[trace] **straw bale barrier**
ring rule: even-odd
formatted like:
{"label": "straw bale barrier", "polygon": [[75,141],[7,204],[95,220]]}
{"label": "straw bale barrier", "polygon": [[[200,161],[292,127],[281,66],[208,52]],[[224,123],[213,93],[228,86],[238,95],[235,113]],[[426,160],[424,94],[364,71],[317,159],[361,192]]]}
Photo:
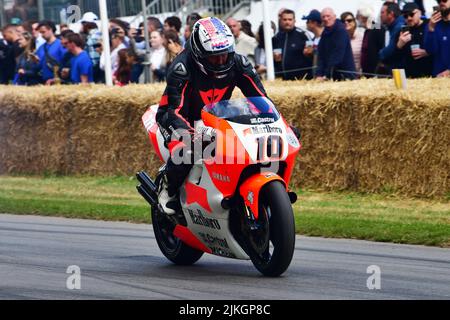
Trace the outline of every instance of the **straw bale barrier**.
{"label": "straw bale barrier", "polygon": [[[301,129],[303,146],[292,181],[294,186],[341,190],[376,192],[387,190],[409,195],[431,197],[449,196],[450,189],[450,79],[409,80],[407,90],[401,91],[395,89],[392,80],[363,80],[343,83],[283,82],[266,83],[267,92],[287,119]],[[160,165],[151,147],[140,120],[147,106],[159,102],[164,85],[133,85],[121,88],[70,86],[25,88],[0,86],[0,174],[131,175],[138,170],[145,169],[154,174]]]}

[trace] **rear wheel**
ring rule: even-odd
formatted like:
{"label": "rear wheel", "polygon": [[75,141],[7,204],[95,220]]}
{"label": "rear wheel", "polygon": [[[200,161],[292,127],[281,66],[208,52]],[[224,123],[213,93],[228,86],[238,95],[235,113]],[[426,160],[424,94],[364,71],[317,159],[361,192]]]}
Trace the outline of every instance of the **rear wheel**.
{"label": "rear wheel", "polygon": [[290,264],[293,256],[295,245],[295,225],[292,207],[290,200],[285,188],[280,181],[273,181],[264,186],[260,192],[259,201],[259,212],[258,219],[252,223],[247,231],[247,247],[249,255],[254,265],[263,275],[274,277],[279,276],[286,271]]}
{"label": "rear wheel", "polygon": [[157,208],[152,207],[152,215],[153,227],[158,246],[164,255],[172,262],[179,265],[191,265],[200,259],[204,252],[195,249],[185,244],[178,238],[173,235],[174,225],[167,217],[164,217],[165,213],[161,213]]}
{"label": "rear wheel", "polygon": [[[178,238],[173,235],[176,224],[166,213],[160,211],[157,206],[152,206],[151,212],[153,227],[157,243],[162,253],[172,262],[179,265],[191,265],[198,261],[204,253],[185,244]],[[157,183],[161,183],[160,179],[157,179]]]}

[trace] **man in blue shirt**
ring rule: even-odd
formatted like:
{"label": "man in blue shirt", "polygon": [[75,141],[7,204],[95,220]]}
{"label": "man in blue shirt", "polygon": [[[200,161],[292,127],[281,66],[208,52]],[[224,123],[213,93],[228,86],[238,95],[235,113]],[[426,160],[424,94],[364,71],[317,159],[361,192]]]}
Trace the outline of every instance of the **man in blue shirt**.
{"label": "man in blue shirt", "polygon": [[440,10],[433,13],[428,25],[427,31],[425,35],[425,47],[428,52],[434,55],[433,77],[450,77],[450,0],[438,0]]}
{"label": "man in blue shirt", "polygon": [[43,21],[39,23],[38,28],[37,28],[46,42],[38,49],[37,54],[40,60],[40,65],[42,74],[42,78],[45,84],[49,85],[55,82],[56,75],[59,70],[59,66],[66,51],[61,44],[60,40],[55,37],[56,28],[54,23],[50,21]]}
{"label": "man in blue shirt", "polygon": [[73,84],[85,84],[94,82],[93,75],[93,64],[88,53],[84,49],[84,44],[79,34],[73,33],[68,35],[67,36],[67,48],[73,56],[71,60],[70,78]]}

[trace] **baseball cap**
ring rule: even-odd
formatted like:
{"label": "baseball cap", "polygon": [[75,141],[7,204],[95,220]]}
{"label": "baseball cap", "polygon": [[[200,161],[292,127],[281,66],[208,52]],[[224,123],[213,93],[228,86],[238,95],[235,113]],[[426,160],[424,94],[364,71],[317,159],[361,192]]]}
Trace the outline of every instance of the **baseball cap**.
{"label": "baseball cap", "polygon": [[19,25],[23,22],[22,21],[20,18],[16,17],[15,17],[11,19],[11,24],[15,25]]}
{"label": "baseball cap", "polygon": [[98,16],[92,12],[86,12],[83,16],[81,20],[80,21],[81,23],[85,22],[89,22],[94,23],[97,21],[98,21]]}
{"label": "baseball cap", "polygon": [[409,2],[404,5],[402,9],[402,13],[408,13],[413,11],[417,9],[420,9],[418,5],[417,4],[413,2]]}
{"label": "baseball cap", "polygon": [[310,20],[315,21],[321,23],[321,15],[319,11],[314,9],[315,10],[311,10],[311,11],[307,16],[303,16],[302,20]]}

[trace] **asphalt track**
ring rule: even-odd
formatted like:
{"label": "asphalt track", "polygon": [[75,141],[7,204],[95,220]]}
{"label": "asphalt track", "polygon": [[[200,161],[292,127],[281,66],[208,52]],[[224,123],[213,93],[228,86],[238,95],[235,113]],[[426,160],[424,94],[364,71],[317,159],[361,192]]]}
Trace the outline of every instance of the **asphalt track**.
{"label": "asphalt track", "polygon": [[[288,271],[281,278],[263,278],[249,261],[241,261],[206,255],[194,266],[185,267],[175,266],[163,257],[158,248],[150,225],[28,216],[0,215],[0,299],[230,299],[276,299],[450,299],[450,249],[368,242],[366,241],[297,237],[294,259]],[[66,285],[68,277],[67,268],[72,265],[80,266],[81,274],[81,289],[69,290]],[[374,265],[380,268],[380,289],[369,290],[367,286],[368,277],[367,268]]]}

